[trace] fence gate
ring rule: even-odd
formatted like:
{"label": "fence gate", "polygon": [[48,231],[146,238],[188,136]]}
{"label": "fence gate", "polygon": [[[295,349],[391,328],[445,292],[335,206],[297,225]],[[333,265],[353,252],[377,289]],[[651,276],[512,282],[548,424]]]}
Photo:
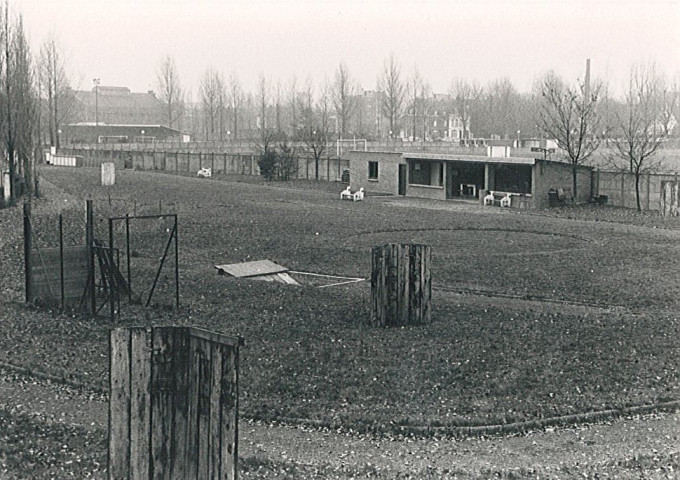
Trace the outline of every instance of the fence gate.
{"label": "fence gate", "polygon": [[238,376],[239,346],[243,343],[240,337],[227,336],[189,327],[135,327],[114,329],[110,333],[109,465],[108,479],[187,479],[235,479],[237,470],[238,412]]}

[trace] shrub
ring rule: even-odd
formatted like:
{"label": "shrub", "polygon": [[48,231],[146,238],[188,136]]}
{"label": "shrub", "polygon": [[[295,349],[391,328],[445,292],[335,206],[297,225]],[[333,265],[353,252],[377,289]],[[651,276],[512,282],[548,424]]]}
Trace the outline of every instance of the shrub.
{"label": "shrub", "polygon": [[277,153],[273,150],[266,150],[262,155],[261,153],[258,163],[261,175],[269,181],[271,181],[275,178],[277,169],[276,167],[277,161]]}

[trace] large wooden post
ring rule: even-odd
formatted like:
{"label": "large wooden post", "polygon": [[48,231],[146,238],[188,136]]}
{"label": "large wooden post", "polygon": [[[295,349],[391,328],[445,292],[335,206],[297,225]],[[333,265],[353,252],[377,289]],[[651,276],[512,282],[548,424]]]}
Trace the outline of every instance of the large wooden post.
{"label": "large wooden post", "polygon": [[237,478],[238,438],[238,391],[239,347],[244,343],[240,337],[227,336],[190,327],[134,327],[110,330],[109,458],[108,480],[145,480],[168,479],[195,480],[212,479],[233,480]]}
{"label": "large wooden post", "polygon": [[431,275],[430,271],[431,247],[427,245],[417,244],[386,244],[372,248],[372,267],[371,284],[372,306],[371,323],[378,326],[394,326],[413,325],[429,323],[431,319]]}

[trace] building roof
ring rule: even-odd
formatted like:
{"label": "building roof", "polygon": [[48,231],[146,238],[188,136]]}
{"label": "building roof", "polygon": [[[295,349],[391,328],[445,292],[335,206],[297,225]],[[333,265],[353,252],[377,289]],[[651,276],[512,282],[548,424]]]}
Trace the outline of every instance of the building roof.
{"label": "building roof", "polygon": [[74,91],[75,98],[85,105],[92,106],[96,103],[99,109],[103,110],[110,109],[144,110],[157,108],[163,104],[155,95],[152,91],[141,93],[131,92],[127,87],[106,87],[102,86],[97,88],[97,94],[94,90],[88,91]]}
{"label": "building roof", "polygon": [[504,157],[474,156],[470,155],[466,156],[451,154],[440,154],[411,152],[403,152],[403,158],[408,159],[431,160],[454,161],[464,162],[483,163],[508,164],[529,165],[534,165],[538,161],[534,158],[524,157]]}

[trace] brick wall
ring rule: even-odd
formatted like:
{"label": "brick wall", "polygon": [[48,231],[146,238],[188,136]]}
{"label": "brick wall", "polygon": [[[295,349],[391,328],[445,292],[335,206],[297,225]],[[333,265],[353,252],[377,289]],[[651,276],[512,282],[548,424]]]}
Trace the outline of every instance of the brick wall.
{"label": "brick wall", "polygon": [[[398,195],[398,174],[399,164],[405,164],[405,160],[402,157],[401,153],[389,152],[362,152],[354,151],[350,153],[350,184],[353,191],[362,187],[368,192],[372,192],[385,193]],[[377,180],[368,179],[369,171],[369,161],[378,162],[378,176]]]}
{"label": "brick wall", "polygon": [[[572,169],[571,165],[560,163],[538,160],[534,168],[534,172],[532,177],[533,185],[533,203],[534,207],[539,208],[547,207],[549,203],[548,196],[548,190],[562,188],[571,192],[573,190]],[[584,203],[589,201],[592,196],[592,169],[585,167],[579,167],[577,178],[577,196],[575,200],[578,203]]]}

